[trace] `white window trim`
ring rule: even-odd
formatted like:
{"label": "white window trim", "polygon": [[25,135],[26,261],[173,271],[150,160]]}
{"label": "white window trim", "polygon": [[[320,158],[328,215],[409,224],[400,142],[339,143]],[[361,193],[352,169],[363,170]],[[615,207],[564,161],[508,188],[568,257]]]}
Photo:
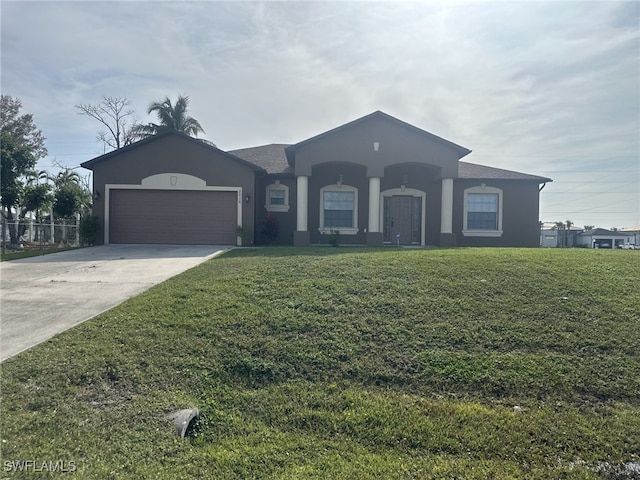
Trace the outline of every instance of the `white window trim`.
{"label": "white window trim", "polygon": [[[265,199],[266,203],[264,207],[269,212],[288,212],[290,208],[289,199],[289,187],[283,184],[277,179],[276,182],[265,187]],[[282,205],[273,205],[269,203],[270,199],[270,195],[269,193],[271,189],[276,190],[285,190],[285,203]]]}
{"label": "white window trim", "polygon": [[[464,190],[463,211],[463,227],[462,234],[466,237],[501,237],[503,234],[502,222],[503,210],[503,193],[502,189],[487,186],[483,184],[482,185],[468,188]],[[498,194],[498,228],[495,230],[468,229],[468,194],[474,194],[477,193],[483,194],[481,193]]]}
{"label": "white window trim", "polygon": [[[319,226],[318,231],[322,234],[330,234],[334,231],[338,231],[341,235],[355,235],[359,232],[358,223],[358,189],[352,186],[343,184],[340,185],[336,184],[328,185],[320,189],[319,214]],[[354,204],[353,227],[324,227],[324,192],[328,191],[333,192],[333,191],[342,192],[354,192]]]}

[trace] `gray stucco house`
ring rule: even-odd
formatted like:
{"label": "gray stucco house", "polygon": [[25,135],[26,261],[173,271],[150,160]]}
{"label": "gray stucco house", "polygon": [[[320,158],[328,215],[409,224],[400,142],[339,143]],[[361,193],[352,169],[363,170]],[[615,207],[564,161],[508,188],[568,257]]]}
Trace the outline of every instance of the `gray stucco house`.
{"label": "gray stucco house", "polygon": [[609,230],[602,228],[596,228],[582,232],[578,236],[578,244],[590,248],[606,248],[613,249],[618,248],[626,243],[629,244],[632,237],[633,236],[626,232]]}
{"label": "gray stucco house", "polygon": [[94,213],[100,218],[100,240],[105,243],[239,244],[238,225],[254,244],[263,243],[260,226],[269,214],[277,219],[280,227],[277,243],[302,246],[327,243],[332,230],[340,232],[340,243],[376,246],[385,244],[459,246],[539,246],[539,190],[552,179],[460,161],[470,150],[378,111],[293,145],[273,144],[225,152],[200,140],[175,132],[167,131],[85,162],[82,166],[93,171]]}

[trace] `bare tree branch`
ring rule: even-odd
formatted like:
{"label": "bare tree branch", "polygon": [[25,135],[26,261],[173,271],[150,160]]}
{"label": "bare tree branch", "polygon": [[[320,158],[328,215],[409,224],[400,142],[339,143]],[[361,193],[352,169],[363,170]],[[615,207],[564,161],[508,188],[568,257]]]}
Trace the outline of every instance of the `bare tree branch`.
{"label": "bare tree branch", "polygon": [[108,130],[98,132],[97,139],[112,149],[119,149],[132,143],[135,139],[133,135],[133,131],[140,122],[134,110],[130,108],[131,102],[127,99],[123,97],[119,97],[103,96],[101,102],[97,104],[81,104],[74,106],[79,110],[78,114],[88,116],[100,122]]}

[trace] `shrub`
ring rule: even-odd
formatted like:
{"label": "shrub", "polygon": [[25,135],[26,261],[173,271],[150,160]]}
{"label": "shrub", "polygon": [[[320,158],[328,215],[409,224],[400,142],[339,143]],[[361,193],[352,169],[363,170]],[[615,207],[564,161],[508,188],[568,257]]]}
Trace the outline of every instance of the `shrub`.
{"label": "shrub", "polygon": [[250,235],[248,231],[243,227],[238,225],[237,230],[237,236],[240,237],[242,246],[246,246],[249,245],[250,239]]}
{"label": "shrub", "polygon": [[332,246],[337,247],[339,246],[341,236],[339,231],[337,230],[332,230],[329,238],[329,242]]}
{"label": "shrub", "polygon": [[93,215],[94,216],[86,216],[81,218],[80,223],[80,229],[79,234],[81,243],[86,246],[91,246],[95,244],[97,240],[98,232],[100,227],[99,220],[97,216]]}

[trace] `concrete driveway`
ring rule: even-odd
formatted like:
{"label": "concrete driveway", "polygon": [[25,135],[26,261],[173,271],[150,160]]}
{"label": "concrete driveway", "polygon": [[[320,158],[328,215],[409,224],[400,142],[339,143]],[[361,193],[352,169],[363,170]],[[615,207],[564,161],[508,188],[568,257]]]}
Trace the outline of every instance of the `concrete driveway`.
{"label": "concrete driveway", "polygon": [[0,263],[0,314],[0,362],[36,345],[63,331],[113,307],[163,281],[197,265],[229,248],[209,246],[123,245],[107,245],[62,252],[36,257]]}

